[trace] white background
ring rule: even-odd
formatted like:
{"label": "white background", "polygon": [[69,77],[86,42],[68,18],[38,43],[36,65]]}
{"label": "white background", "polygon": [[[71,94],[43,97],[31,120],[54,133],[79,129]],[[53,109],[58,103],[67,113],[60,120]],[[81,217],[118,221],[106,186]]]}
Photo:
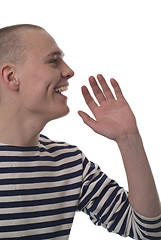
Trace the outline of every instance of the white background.
{"label": "white background", "polygon": [[[161,9],[159,0],[101,0],[97,1],[93,0],[32,0],[22,1],[24,0],[4,1],[0,0],[0,27],[16,24],[25,23],[37,24],[45,28],[55,39],[60,47],[65,53],[65,60],[75,72],[75,76],[70,81],[70,87],[67,93],[69,106],[71,110],[69,115],[61,119],[49,123],[42,132],[52,139],[66,141],[79,147],[86,155],[91,160],[98,163],[108,176],[114,179],[127,189],[127,184],[121,157],[118,149],[115,143],[96,134],[84,124],[76,112],[80,109],[90,113],[85,104],[80,89],[85,83],[88,87],[88,77],[92,75],[96,76],[97,73],[103,73],[107,80],[113,77],[119,81],[125,96],[134,112],[136,116],[138,124],[149,160],[153,171],[160,196],[161,196],[161,136],[161,102],[160,98],[161,66]],[[103,240],[108,239],[123,239],[115,234],[108,233],[104,228],[96,227],[89,220],[88,216],[82,213],[77,213],[71,233],[70,240],[89,239],[99,239]]]}

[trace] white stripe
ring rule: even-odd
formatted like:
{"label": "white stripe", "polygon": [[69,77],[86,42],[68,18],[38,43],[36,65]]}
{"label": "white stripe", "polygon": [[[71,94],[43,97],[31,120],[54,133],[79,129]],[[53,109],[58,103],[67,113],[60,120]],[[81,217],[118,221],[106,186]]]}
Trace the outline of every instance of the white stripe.
{"label": "white stripe", "polygon": [[[151,224],[153,223],[150,224],[144,223],[139,220],[136,216],[135,214],[134,217],[134,218],[137,223],[146,228],[155,229],[155,228],[159,228],[160,227],[161,229],[161,222],[156,223],[154,224],[155,223]],[[154,221],[159,219],[160,217],[161,219],[161,215],[153,218],[149,218],[141,217],[141,219],[145,219],[147,222],[147,220],[150,221]],[[142,215],[137,214],[140,216]]]}
{"label": "white stripe", "polygon": [[80,177],[77,177],[73,179],[70,179],[62,181],[53,182],[37,183],[24,184],[4,185],[0,185],[0,191],[8,191],[13,190],[13,191],[17,190],[30,189],[32,190],[33,189],[50,188],[62,186],[67,186],[71,184],[80,182]]}
{"label": "white stripe", "polygon": [[0,174],[0,178],[3,179],[21,178],[27,178],[44,177],[54,177],[52,176],[56,177],[61,176],[67,174],[71,174],[69,173],[75,172],[79,170],[81,170],[81,164],[80,164],[78,165],[77,165],[71,168],[65,169],[63,169],[59,171],[47,171],[33,172],[17,173],[9,173],[5,174],[7,173]]}
{"label": "white stripe", "polygon": [[66,196],[71,196],[77,194],[79,194],[80,190],[79,188],[77,189],[76,189],[65,191],[52,193],[48,194],[50,193],[33,195],[21,196],[22,195],[18,196],[14,196],[13,198],[13,196],[1,197],[1,202],[7,202],[28,201],[41,200],[46,199],[50,199]]}
{"label": "white stripe", "polygon": [[[100,192],[101,193],[105,186],[107,186],[111,180],[112,179],[107,178],[97,191],[96,193],[94,190],[95,189],[97,182],[98,184],[98,180],[91,183],[89,182],[88,181],[84,183],[84,185],[88,185],[90,183],[90,187],[88,191],[86,193],[81,199],[81,203],[86,197],[88,197],[89,194],[93,191],[95,192],[92,197],[93,200],[94,198],[99,196]],[[115,186],[111,188],[113,188],[113,191],[116,187]],[[102,175],[101,178],[103,177]]]}
{"label": "white stripe", "polygon": [[1,168],[7,168],[5,169],[12,167],[12,168],[17,167],[29,167],[46,166],[51,166],[58,167],[67,163],[72,163],[73,161],[73,163],[79,159],[80,159],[80,154],[77,154],[77,155],[65,158],[62,159],[58,161],[54,161],[54,157],[52,162],[52,160],[50,161],[41,161],[37,160],[33,161],[27,161],[27,160],[23,162],[19,162],[13,161],[12,163],[10,162],[1,162],[0,165]]}
{"label": "white stripe", "polygon": [[[38,211],[55,210],[62,209],[60,208],[72,207],[76,205],[78,201],[76,200],[74,200],[74,201],[58,203],[45,205],[35,206],[23,207],[11,208],[1,209],[1,213],[2,215],[5,214],[9,214],[22,213],[33,212],[33,213]],[[58,215],[60,214],[55,214]]]}
{"label": "white stripe", "polygon": [[54,221],[62,219],[72,218],[74,215],[73,211],[71,214],[71,212],[69,213],[65,213],[57,215],[52,216],[40,217],[36,217],[36,221],[35,222],[35,218],[13,219],[5,221],[6,220],[1,220],[0,222],[0,226],[12,226],[29,224],[31,223],[31,224],[51,221]]}
{"label": "white stripe", "polygon": [[[32,151],[1,151],[1,156],[16,156],[14,157],[19,156],[17,157],[22,156],[20,157],[24,156],[28,157],[33,156],[31,157],[42,156],[49,156],[47,155],[51,156],[51,154],[55,157],[60,155],[64,153],[71,153],[76,151],[79,149],[76,147],[72,148],[66,148],[58,150],[53,150],[53,152],[49,152],[45,151],[46,152]],[[53,147],[53,148],[57,146],[53,144],[54,145],[49,147],[51,148],[46,148],[49,150]],[[64,146],[63,144],[62,146]],[[44,148],[43,146],[42,148]]]}

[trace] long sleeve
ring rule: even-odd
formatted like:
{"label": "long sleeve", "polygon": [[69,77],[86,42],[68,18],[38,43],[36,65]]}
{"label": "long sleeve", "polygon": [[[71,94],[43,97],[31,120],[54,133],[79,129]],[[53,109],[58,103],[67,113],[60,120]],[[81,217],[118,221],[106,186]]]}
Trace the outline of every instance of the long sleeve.
{"label": "long sleeve", "polygon": [[118,185],[115,181],[108,178],[106,174],[101,171],[98,165],[91,162],[83,155],[83,173],[82,186],[78,210],[82,211],[89,215],[93,223],[105,227],[108,231],[116,233],[124,237],[128,236],[137,240],[143,239],[160,240],[161,238],[161,216],[154,218],[147,218],[140,215],[134,211],[128,200],[128,192]]}

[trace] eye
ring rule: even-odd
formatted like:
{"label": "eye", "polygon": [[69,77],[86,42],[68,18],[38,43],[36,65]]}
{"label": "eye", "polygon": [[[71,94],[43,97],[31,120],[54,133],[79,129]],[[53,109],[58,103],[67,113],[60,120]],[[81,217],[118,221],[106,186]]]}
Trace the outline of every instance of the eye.
{"label": "eye", "polygon": [[52,59],[48,62],[51,63],[55,64],[55,65],[59,63],[59,59]]}

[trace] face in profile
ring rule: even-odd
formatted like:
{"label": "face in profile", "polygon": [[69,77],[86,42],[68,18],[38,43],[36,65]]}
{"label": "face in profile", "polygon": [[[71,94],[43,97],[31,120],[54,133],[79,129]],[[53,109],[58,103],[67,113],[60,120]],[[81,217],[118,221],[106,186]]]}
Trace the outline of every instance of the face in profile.
{"label": "face in profile", "polygon": [[58,46],[55,41],[46,31],[42,30],[28,30],[22,34],[22,38],[26,45],[25,56],[25,61],[17,66],[17,74],[20,84],[19,89],[19,93],[21,104],[23,111],[29,114],[36,115],[45,121],[49,121],[66,115],[69,111],[67,104],[67,97],[62,94],[63,90],[67,90],[69,84],[68,80],[75,74],[64,61],[63,58],[63,52]]}

